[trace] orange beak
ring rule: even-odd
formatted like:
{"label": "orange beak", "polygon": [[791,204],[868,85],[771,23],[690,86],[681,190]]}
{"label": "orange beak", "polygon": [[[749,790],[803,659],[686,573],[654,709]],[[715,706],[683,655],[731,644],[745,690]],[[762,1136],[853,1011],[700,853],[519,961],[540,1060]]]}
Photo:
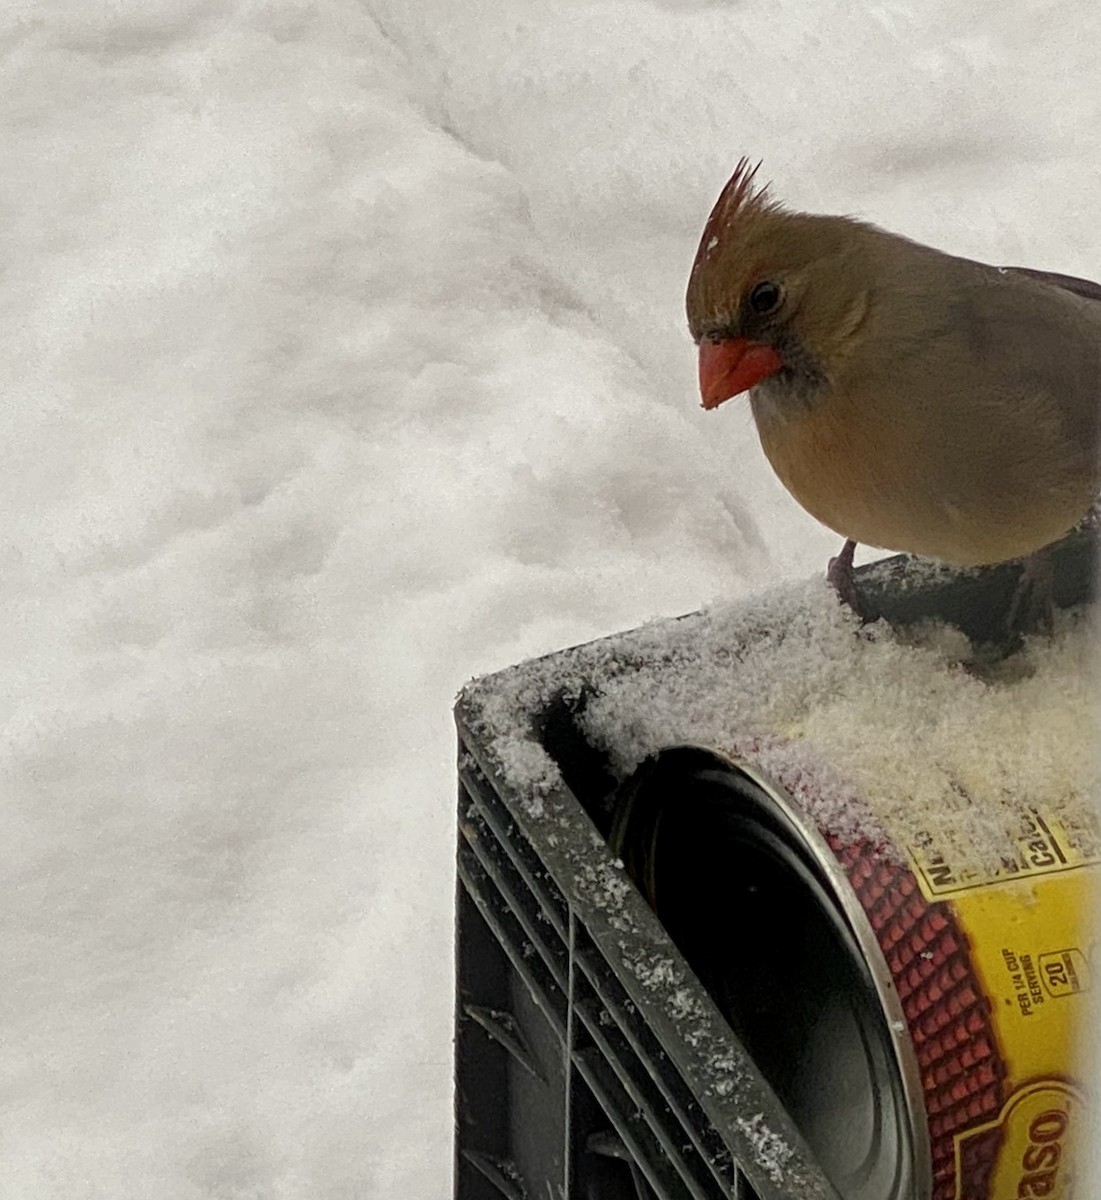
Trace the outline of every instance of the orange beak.
{"label": "orange beak", "polygon": [[715,408],[726,400],[746,391],[783,368],[783,361],[773,347],[744,338],[734,338],[717,341],[702,341],[699,346],[699,380],[703,407],[708,410]]}

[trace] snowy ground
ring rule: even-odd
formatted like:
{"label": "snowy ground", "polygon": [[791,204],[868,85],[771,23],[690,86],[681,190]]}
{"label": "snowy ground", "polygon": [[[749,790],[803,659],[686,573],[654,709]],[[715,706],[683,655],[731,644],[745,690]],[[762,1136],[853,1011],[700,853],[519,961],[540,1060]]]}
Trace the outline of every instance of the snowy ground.
{"label": "snowy ground", "polygon": [[701,413],[680,302],[703,217],[738,156],[754,155],[793,207],[853,212],[964,254],[1097,276],[1101,9],[1086,0],[995,9],[977,1],[795,2],[440,0],[9,0],[0,14],[3,408],[4,747],[0,1171],[12,1200],[444,1198],[450,1193],[452,695],[468,677],[533,654],[820,569],[836,540],[796,510],[764,465],[744,407]]}

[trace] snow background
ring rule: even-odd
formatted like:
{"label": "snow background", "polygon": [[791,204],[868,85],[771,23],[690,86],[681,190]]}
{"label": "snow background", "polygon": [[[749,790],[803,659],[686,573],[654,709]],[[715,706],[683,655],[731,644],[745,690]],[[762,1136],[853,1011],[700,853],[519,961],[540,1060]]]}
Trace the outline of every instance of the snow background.
{"label": "snow background", "polygon": [[740,154],[763,157],[777,195],[796,207],[855,213],[960,254],[1099,276],[1100,7],[1082,0],[994,8],[979,2],[488,0],[462,5],[436,0],[8,0],[0,12],[2,320],[4,723],[0,1180],[5,1198],[434,1199],[450,1195],[450,1055],[454,692],[469,677],[532,655],[821,569],[838,541],[796,509],[764,464],[745,407],[700,412],[681,300],[705,214]]}

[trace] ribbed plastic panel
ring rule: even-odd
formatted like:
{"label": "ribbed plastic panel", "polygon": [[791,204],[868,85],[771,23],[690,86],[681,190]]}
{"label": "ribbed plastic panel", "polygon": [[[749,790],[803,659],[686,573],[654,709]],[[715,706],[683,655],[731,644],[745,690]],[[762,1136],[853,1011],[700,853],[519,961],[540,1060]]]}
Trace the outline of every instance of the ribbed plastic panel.
{"label": "ribbed plastic panel", "polygon": [[[580,850],[595,880],[603,869],[616,879],[620,871],[579,807],[562,826],[550,862],[540,856],[482,770],[466,755],[460,770],[458,1062],[458,1138],[457,1195],[464,1200],[533,1197],[661,1200],[835,1195],[808,1162],[799,1167],[799,1140],[717,1012],[641,900],[609,921],[582,877],[556,878]],[[746,1135],[722,1137],[719,1128],[737,1131],[740,1117],[749,1135],[786,1142],[784,1170],[768,1160],[754,1190],[735,1161],[753,1156]],[[695,1018],[698,1045],[669,1052],[671,1015],[666,1008]],[[792,1179],[799,1192],[781,1191],[766,1171]],[[730,1107],[736,1093],[741,1093],[743,1107]]]}

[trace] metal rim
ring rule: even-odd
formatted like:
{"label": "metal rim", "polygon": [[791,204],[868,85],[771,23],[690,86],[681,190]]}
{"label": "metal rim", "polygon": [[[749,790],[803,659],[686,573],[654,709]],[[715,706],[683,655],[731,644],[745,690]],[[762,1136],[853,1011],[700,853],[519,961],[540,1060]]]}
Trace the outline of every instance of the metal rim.
{"label": "metal rim", "polygon": [[864,957],[887,1022],[887,1027],[902,1085],[914,1151],[914,1174],[918,1196],[928,1195],[932,1189],[930,1141],[924,1101],[924,1089],[907,1019],[901,1005],[891,972],[865,912],[843,868],[831,851],[822,834],[785,790],[754,766],[722,753],[708,750],[731,769],[742,773],[760,788],[777,807],[805,848],[830,882],[833,899],[839,906]]}
{"label": "metal rim", "polygon": [[[809,894],[821,892],[854,941],[882,1016],[885,1050],[892,1059],[901,1090],[900,1118],[911,1149],[909,1173],[913,1196],[926,1197],[932,1192],[931,1151],[920,1072],[908,1025],[887,963],[865,912],[843,869],[820,831],[786,791],[756,767],[710,747],[684,744],[666,748],[653,757],[654,767],[682,755],[691,757],[693,775],[698,777],[708,766],[747,782],[761,795],[744,794],[743,798],[779,826],[795,857],[786,865],[791,872],[803,855],[819,880],[819,887],[811,887],[809,871],[803,885]],[[644,883],[651,897],[656,896],[656,847],[661,838],[661,809],[645,838],[644,858],[649,874]],[[623,854],[625,839],[635,805],[635,791],[617,813],[610,840],[614,852]],[[763,854],[766,848],[763,843],[757,849]]]}

